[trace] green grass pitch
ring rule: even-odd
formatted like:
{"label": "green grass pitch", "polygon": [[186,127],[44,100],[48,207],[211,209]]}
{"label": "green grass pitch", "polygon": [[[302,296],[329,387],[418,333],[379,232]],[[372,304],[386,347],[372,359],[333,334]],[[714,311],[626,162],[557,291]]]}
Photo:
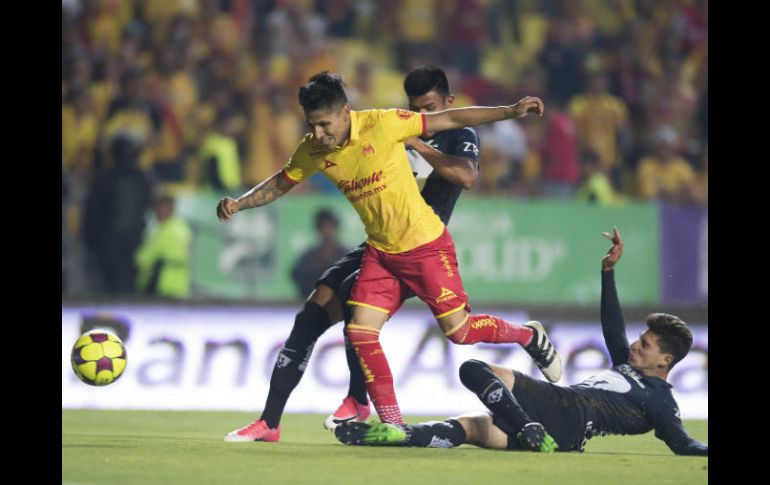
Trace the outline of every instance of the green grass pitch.
{"label": "green grass pitch", "polygon": [[[62,410],[62,483],[70,485],[103,484],[182,484],[271,483],[366,484],[394,483],[401,484],[442,484],[495,485],[509,483],[518,485],[579,484],[601,485],[662,484],[703,484],[708,482],[708,462],[706,457],[677,457],[651,432],[641,436],[619,436],[597,437],[588,442],[585,453],[542,454],[486,450],[467,445],[452,449],[353,447],[340,444],[322,425],[325,414],[288,414],[283,417],[281,442],[275,443],[224,443],[222,436],[254,419],[259,413],[143,411]],[[708,421],[686,421],[685,428],[695,438],[708,443]],[[432,419],[424,416],[406,416],[407,423]]]}

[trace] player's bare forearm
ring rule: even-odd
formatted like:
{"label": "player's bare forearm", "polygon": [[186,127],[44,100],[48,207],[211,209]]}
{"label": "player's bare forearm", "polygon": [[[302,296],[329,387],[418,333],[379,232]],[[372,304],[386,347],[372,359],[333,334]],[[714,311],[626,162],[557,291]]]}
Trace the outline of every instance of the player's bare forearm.
{"label": "player's bare forearm", "polygon": [[294,185],[285,180],[280,171],[279,171],[237,199],[240,210],[243,210],[266,205],[277,199],[289,191]]}
{"label": "player's bare forearm", "polygon": [[220,200],[217,209],[217,215],[220,220],[225,221],[229,221],[233,214],[240,211],[269,204],[290,190],[294,185],[285,180],[280,171],[279,171],[237,199],[233,199],[229,197]]}
{"label": "player's bare forearm", "polygon": [[421,141],[409,143],[433,168],[440,176],[452,183],[469,190],[473,185],[478,175],[478,165],[476,161],[470,158],[457,156],[446,154]]}
{"label": "player's bare forearm", "polygon": [[526,97],[513,105],[494,107],[477,107],[455,108],[439,112],[425,113],[426,127],[426,132],[442,131],[452,129],[457,129],[468,126],[474,126],[514,118],[520,118],[532,113],[542,116],[544,109],[544,105],[541,99],[536,97]]}

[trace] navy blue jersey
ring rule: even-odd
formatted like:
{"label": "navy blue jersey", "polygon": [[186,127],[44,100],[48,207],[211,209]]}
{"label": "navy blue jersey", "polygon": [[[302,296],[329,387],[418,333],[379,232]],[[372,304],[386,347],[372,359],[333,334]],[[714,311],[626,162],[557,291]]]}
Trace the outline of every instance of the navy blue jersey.
{"label": "navy blue jersey", "polygon": [[[422,168],[418,171],[413,163],[415,151],[410,148],[408,153],[413,164],[413,170],[418,178],[426,178],[421,194],[425,200],[433,209],[445,225],[447,226],[457,200],[463,188],[448,181],[435,172],[423,159]],[[479,140],[476,132],[471,126],[460,129],[456,129],[437,132],[431,139],[421,138],[428,144],[445,154],[469,158],[478,161],[479,149]]]}
{"label": "navy blue jersey", "polygon": [[612,360],[613,367],[578,384],[570,387],[579,395],[577,402],[582,405],[586,422],[586,438],[607,434],[641,434],[655,429],[655,436],[665,442],[675,454],[707,455],[708,446],[689,437],[683,428],[677,404],[673,397],[670,384],[657,377],[644,376],[627,363],[630,349],[615,287],[613,271],[602,272],[602,293],[601,314],[603,334]]}

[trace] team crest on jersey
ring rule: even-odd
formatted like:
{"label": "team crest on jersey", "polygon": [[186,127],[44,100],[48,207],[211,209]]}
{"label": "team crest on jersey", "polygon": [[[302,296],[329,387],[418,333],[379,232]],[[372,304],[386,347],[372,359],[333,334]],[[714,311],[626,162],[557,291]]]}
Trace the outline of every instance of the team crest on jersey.
{"label": "team crest on jersey", "polygon": [[337,164],[325,158],[324,163],[325,161],[325,165],[324,169],[337,166]]}
{"label": "team crest on jersey", "polygon": [[403,119],[407,119],[411,118],[414,114],[414,112],[402,109],[396,109],[396,113],[399,118]]}
{"label": "team crest on jersey", "polygon": [[369,143],[366,143],[363,147],[362,151],[364,156],[371,156],[375,151],[374,147]]}

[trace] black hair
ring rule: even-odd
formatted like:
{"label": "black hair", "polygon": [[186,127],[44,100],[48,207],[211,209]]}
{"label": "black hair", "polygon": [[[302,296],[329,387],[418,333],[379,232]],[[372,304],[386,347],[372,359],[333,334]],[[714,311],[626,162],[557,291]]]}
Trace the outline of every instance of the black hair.
{"label": "black hair", "polygon": [[683,320],[673,315],[662,313],[655,313],[648,316],[645,322],[650,331],[658,337],[658,344],[662,353],[671,354],[673,358],[672,362],[669,366],[669,370],[687,355],[692,345],[693,339],[692,333]]}
{"label": "black hair", "polygon": [[443,97],[450,96],[449,82],[445,72],[439,67],[427,65],[416,68],[408,73],[403,83],[404,89],[408,97],[412,98],[417,96],[421,96],[432,90],[434,90]]}
{"label": "black hair", "polygon": [[306,113],[318,110],[329,110],[333,108],[339,109],[348,102],[341,76],[330,74],[327,70],[312,76],[307,83],[299,88],[299,102],[303,109]]}

